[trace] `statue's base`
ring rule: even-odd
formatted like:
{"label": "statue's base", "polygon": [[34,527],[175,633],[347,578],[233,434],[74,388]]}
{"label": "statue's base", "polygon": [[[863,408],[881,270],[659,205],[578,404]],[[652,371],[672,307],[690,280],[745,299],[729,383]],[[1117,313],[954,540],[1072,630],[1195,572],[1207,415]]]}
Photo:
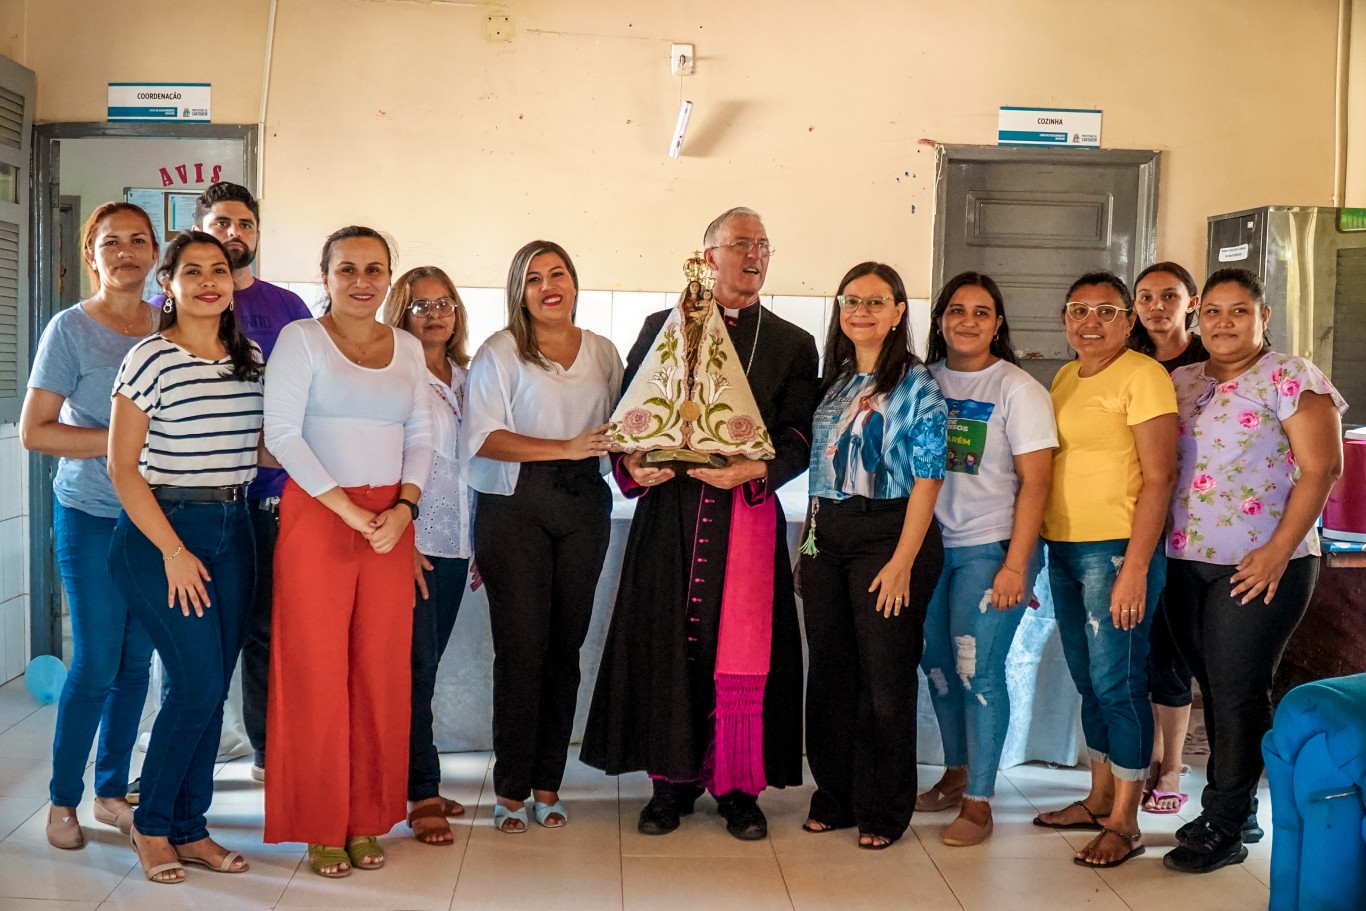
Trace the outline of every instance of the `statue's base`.
{"label": "statue's base", "polygon": [[729,463],[724,456],[677,448],[654,450],[645,453],[643,460],[646,465],[659,468],[672,467],[677,471],[693,467],[723,468]]}

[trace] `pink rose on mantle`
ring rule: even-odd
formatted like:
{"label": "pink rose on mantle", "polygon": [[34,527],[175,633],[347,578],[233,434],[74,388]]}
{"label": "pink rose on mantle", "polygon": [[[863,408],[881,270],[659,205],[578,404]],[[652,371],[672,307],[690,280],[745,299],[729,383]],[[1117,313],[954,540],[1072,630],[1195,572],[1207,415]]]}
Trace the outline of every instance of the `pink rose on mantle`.
{"label": "pink rose on mantle", "polygon": [[652,416],[648,410],[636,407],[628,410],[622,420],[622,426],[625,433],[634,436],[638,436],[642,434],[649,428]]}
{"label": "pink rose on mantle", "polygon": [[1238,380],[1233,380],[1218,386],[1218,392],[1224,394],[1236,391],[1240,385]]}
{"label": "pink rose on mantle", "polygon": [[1270,380],[1273,385],[1279,386],[1282,380],[1285,376],[1284,368],[1279,367],[1270,375]]}
{"label": "pink rose on mantle", "polygon": [[727,433],[734,441],[742,443],[750,441],[756,436],[757,428],[756,422],[750,417],[741,415],[732,418],[726,422]]}
{"label": "pink rose on mantle", "polygon": [[1188,542],[1188,538],[1186,534],[1179,530],[1175,530],[1170,534],[1169,542],[1172,549],[1179,552],[1185,550]]}
{"label": "pink rose on mantle", "polygon": [[1240,425],[1251,430],[1255,430],[1259,428],[1261,423],[1260,417],[1252,411],[1243,411],[1238,416],[1238,420]]}
{"label": "pink rose on mantle", "polygon": [[1191,489],[1200,492],[1209,491],[1215,487],[1215,480],[1211,475],[1203,474],[1195,477],[1191,484]]}
{"label": "pink rose on mantle", "polygon": [[1279,389],[1282,396],[1288,398],[1293,398],[1300,392],[1302,385],[1300,381],[1296,379],[1286,379],[1280,384]]}
{"label": "pink rose on mantle", "polygon": [[1240,503],[1240,510],[1244,515],[1253,516],[1262,514],[1263,510],[1263,503],[1254,496],[1250,496]]}

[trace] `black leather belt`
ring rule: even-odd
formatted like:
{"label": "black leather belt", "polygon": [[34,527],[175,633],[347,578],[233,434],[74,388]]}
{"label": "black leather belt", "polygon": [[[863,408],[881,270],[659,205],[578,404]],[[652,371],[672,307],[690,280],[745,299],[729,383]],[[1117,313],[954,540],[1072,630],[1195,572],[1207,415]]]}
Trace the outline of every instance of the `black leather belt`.
{"label": "black leather belt", "polygon": [[243,502],[246,498],[245,484],[226,487],[157,486],[152,488],[152,492],[158,501],[163,502],[233,503]]}

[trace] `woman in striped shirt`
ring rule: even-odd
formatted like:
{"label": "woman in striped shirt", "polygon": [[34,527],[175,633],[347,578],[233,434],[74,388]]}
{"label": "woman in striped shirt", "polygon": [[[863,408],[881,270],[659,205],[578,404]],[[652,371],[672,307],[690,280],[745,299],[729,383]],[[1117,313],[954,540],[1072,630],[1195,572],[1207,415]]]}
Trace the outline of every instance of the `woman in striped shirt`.
{"label": "woman in striped shirt", "polygon": [[134,347],[123,362],[114,386],[108,467],[122,506],[109,554],[113,580],[132,611],[146,627],[166,668],[168,684],[142,769],[142,788],[131,836],[147,879],[169,885],[183,881],[186,862],[224,873],[245,873],[248,863],[210,838],[204,817],[212,798],[214,765],[227,690],[239,654],[254,581],[254,548],[244,489],[255,473],[262,418],[262,361],[259,349],[239,332],[232,311],[233,285],[227,250],[212,236],[195,230],[170,242],[158,273],[166,298],[158,332]]}

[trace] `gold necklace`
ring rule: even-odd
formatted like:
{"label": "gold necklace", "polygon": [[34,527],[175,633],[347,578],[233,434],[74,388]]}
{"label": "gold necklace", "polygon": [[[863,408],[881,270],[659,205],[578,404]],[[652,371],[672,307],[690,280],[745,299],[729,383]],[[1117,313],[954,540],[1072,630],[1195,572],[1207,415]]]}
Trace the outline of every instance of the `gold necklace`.
{"label": "gold necklace", "polygon": [[[383,339],[377,337],[363,343],[356,341],[345,335],[333,320],[330,327],[337,338],[345,343],[345,347],[338,345],[346,357],[358,365],[364,366],[364,361],[368,359],[370,355],[368,350],[371,345]],[[355,353],[350,353],[346,348],[354,349]]]}
{"label": "gold necklace", "polygon": [[[140,307],[145,311],[146,318],[144,321],[146,325],[146,331],[138,330],[137,337],[143,337],[151,333],[152,325],[151,308],[144,304]],[[107,302],[101,301],[103,307],[111,320],[117,323],[121,320],[115,313],[112,308]],[[133,324],[136,320],[124,322],[120,331],[123,335],[127,336],[133,333]]]}

